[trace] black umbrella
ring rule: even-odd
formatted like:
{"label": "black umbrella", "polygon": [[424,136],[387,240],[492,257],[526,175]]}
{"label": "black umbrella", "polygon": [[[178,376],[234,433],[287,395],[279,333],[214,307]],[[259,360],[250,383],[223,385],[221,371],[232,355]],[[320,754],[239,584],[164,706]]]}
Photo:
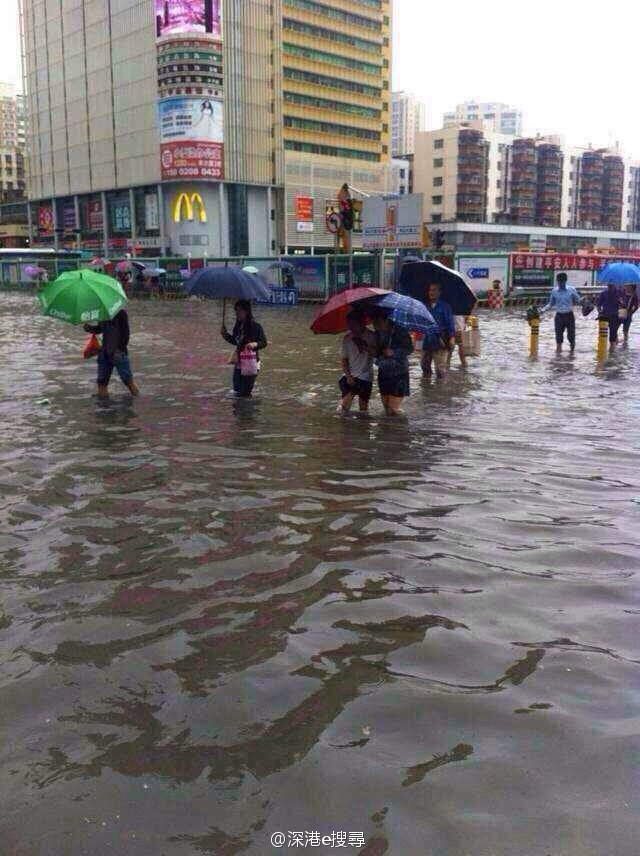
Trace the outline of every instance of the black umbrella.
{"label": "black umbrella", "polygon": [[399,291],[425,303],[428,285],[435,282],[441,286],[442,299],[449,304],[454,315],[466,316],[471,314],[477,301],[475,294],[467,284],[462,275],[436,261],[404,264],[401,271],[399,283]]}
{"label": "black umbrella", "polygon": [[223,321],[224,319],[226,299],[258,300],[259,299],[270,300],[271,292],[260,277],[235,267],[205,267],[194,272],[184,285],[188,294],[213,299],[223,299]]}
{"label": "black umbrella", "polygon": [[407,255],[401,257],[401,261],[403,265],[410,263],[419,263],[423,262],[423,258],[416,255]]}

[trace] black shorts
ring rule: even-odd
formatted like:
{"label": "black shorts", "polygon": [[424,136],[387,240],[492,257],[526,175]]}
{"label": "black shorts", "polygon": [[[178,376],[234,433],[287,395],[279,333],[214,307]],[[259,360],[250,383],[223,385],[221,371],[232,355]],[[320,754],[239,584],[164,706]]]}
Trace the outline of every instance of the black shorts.
{"label": "black shorts", "polygon": [[339,386],[343,397],[349,394],[352,394],[356,396],[362,401],[368,402],[371,396],[373,384],[360,378],[354,377],[354,385],[350,386],[345,375],[343,375],[339,381]]}
{"label": "black shorts", "polygon": [[399,375],[387,376],[379,372],[378,377],[379,390],[382,396],[391,396],[401,398],[410,396],[410,381],[408,372]]}

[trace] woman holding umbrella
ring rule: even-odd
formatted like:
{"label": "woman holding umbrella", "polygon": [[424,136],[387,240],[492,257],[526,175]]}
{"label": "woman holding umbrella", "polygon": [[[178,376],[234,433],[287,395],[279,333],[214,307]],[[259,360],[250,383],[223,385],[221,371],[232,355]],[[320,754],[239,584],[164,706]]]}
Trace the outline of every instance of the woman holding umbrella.
{"label": "woman holding umbrella", "polygon": [[395,324],[383,309],[378,308],[373,311],[374,327],[376,332],[377,346],[378,385],[385,412],[390,416],[402,415],[402,400],[410,395],[410,384],[408,359],[415,348],[408,330]]}
{"label": "woman holding umbrella", "polygon": [[236,322],[230,334],[224,322],[221,327],[221,333],[224,339],[236,348],[234,363],[233,382],[233,388],[236,395],[243,398],[251,397],[259,369],[259,351],[267,347],[267,340],[262,326],[253,318],[250,300],[240,299],[235,304]]}

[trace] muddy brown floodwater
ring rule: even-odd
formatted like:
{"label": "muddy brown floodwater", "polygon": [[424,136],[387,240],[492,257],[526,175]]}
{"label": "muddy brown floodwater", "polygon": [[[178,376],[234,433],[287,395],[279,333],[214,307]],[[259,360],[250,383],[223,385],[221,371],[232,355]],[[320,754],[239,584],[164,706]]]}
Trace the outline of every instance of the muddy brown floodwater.
{"label": "muddy brown floodwater", "polygon": [[[577,355],[555,355],[550,322],[543,324],[539,360],[526,354],[527,329],[520,313],[483,316],[484,356],[440,388],[422,383],[414,365],[406,421],[385,419],[377,402],[368,421],[336,415],[338,340],[308,333],[311,308],[259,312],[271,340],[254,402],[228,398],[228,347],[219,338],[216,306],[163,302],[131,305],[131,358],[144,394],[132,403],[116,380],[108,405],[92,399],[94,364],[81,361],[82,332],[39,316],[32,297],[6,294],[0,297],[0,728],[1,856],[178,856],[315,852],[402,856],[636,856],[640,851],[640,608],[637,583],[640,566],[640,336],[596,367],[594,322],[579,320]],[[273,847],[271,837],[281,831],[285,846]],[[290,833],[308,833],[301,848]]]}

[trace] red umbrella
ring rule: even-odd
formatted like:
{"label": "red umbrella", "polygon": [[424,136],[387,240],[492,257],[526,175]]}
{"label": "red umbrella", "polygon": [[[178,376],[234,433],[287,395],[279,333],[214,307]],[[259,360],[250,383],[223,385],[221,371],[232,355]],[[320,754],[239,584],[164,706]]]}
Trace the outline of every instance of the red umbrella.
{"label": "red umbrella", "polygon": [[369,287],[357,287],[338,293],[328,300],[317,312],[311,325],[311,330],[316,334],[338,334],[347,331],[346,319],[353,307],[353,304],[370,297],[387,294],[386,290]]}

